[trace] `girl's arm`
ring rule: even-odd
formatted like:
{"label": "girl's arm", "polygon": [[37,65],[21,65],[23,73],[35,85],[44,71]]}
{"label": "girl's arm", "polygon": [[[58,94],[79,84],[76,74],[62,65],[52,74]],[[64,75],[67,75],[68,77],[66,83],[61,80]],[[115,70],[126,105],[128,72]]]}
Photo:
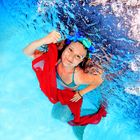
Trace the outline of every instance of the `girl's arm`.
{"label": "girl's arm", "polygon": [[42,38],[31,43],[26,47],[23,49],[23,51],[26,55],[31,56],[33,55],[35,50],[39,47],[46,44],[55,43],[57,42],[60,37],[61,39],[61,36],[59,32],[53,31],[46,36]]}
{"label": "girl's arm", "polygon": [[80,84],[87,84],[89,85],[85,88],[79,91],[76,91],[76,93],[72,99],[70,100],[73,102],[77,102],[82,96],[88,92],[92,91],[93,90],[99,86],[103,81],[101,77],[101,75],[93,75],[85,73],[86,74],[81,74],[84,76],[81,76],[80,81],[81,81]]}
{"label": "girl's arm", "polygon": [[79,91],[82,96],[88,92],[92,91],[93,90],[99,86],[99,84],[100,86],[103,81],[101,78],[102,77],[97,77],[99,78],[94,78],[97,80],[91,83],[85,88]]}

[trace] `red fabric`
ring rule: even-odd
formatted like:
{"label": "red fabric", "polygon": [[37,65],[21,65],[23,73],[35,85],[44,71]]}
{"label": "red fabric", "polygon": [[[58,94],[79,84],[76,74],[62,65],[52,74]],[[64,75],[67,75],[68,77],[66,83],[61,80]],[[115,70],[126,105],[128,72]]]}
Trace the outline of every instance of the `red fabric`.
{"label": "red fabric", "polygon": [[49,44],[48,47],[49,51],[43,54],[37,58],[32,61],[32,67],[35,72],[39,82],[40,87],[43,92],[48,98],[51,102],[55,104],[56,103],[59,101],[60,101],[62,105],[67,105],[70,109],[74,116],[74,120],[69,121],[69,124],[73,126],[76,125],[80,125],[95,124],[99,123],[102,117],[107,115],[104,107],[102,106],[97,113],[85,116],[80,117],[80,111],[82,103],[82,99],[81,99],[77,102],[71,102],[70,99],[74,96],[75,92],[69,89],[66,89],[62,90],[58,89],[57,90],[55,65],[57,61],[58,51],[57,53],[57,48],[55,44]]}
{"label": "red fabric", "polygon": [[43,54],[39,57],[38,57],[32,61],[32,67],[36,74],[39,81],[40,87],[41,89],[44,93],[49,99],[52,103],[54,103],[58,102],[57,93],[56,77],[55,66],[57,59],[57,50],[55,44],[51,44],[47,47],[49,47],[49,51],[48,52]]}

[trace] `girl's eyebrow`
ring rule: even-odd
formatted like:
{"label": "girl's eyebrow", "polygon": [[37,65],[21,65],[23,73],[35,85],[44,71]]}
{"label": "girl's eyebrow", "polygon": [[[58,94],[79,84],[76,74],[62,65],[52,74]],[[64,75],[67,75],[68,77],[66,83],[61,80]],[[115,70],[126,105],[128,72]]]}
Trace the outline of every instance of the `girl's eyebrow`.
{"label": "girl's eyebrow", "polygon": [[71,44],[70,47],[74,48],[73,44],[72,46]]}

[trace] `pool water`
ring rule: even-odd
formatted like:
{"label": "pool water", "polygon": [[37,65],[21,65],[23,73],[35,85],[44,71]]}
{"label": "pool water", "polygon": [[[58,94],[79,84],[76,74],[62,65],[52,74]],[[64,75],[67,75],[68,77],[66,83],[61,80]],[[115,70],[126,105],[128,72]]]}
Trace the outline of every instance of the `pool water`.
{"label": "pool water", "polygon": [[[44,1],[38,0],[21,1],[17,0],[0,0],[0,74],[0,140],[54,140],[58,139],[65,140],[113,140],[139,140],[140,134],[140,67],[140,58],[139,37],[137,32],[132,29],[131,22],[132,17],[128,19],[126,13],[123,13],[123,9],[117,12],[113,3],[108,3],[105,5],[99,5],[91,6],[89,0],[83,1],[51,0]],[[97,49],[102,46],[104,42],[107,42],[107,49],[106,51],[113,55],[109,65],[105,65],[106,71],[104,77],[104,83],[93,92],[84,96],[84,106],[90,109],[97,109],[99,102],[102,98],[106,101],[108,115],[97,125],[92,125],[73,127],[69,126],[67,123],[70,113],[66,107],[62,107],[59,103],[55,106],[49,102],[49,101],[41,91],[38,84],[35,74],[32,69],[31,66],[32,59],[24,55],[22,51],[30,42],[35,40],[44,36],[53,29],[57,29],[63,34],[63,38],[69,33],[78,30],[85,33],[85,34],[97,43]],[[108,80],[105,76],[109,73],[115,73],[116,75],[112,80]],[[130,9],[129,13],[133,13],[138,14],[138,6],[134,7],[128,9]],[[124,6],[123,3],[117,3],[117,7],[121,5]],[[118,73],[116,72],[123,70],[122,72]]]}

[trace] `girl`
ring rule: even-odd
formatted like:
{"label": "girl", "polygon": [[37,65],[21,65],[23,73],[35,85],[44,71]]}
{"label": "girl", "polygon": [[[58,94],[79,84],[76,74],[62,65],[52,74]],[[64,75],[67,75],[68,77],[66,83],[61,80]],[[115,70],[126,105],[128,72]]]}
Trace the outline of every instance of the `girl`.
{"label": "girl", "polygon": [[[62,53],[61,57],[58,61],[57,66],[57,78],[60,79],[65,87],[72,88],[70,89],[76,90],[79,85],[87,84],[88,85],[86,88],[79,91],[76,91],[76,93],[72,99],[70,100],[73,102],[77,102],[83,95],[99,86],[103,81],[101,77],[101,74],[102,72],[94,74],[85,73],[83,69],[79,66],[85,59],[88,55],[88,48],[82,44],[83,43],[76,41],[78,42],[71,42],[65,49]],[[35,41],[30,44],[24,49],[24,53],[27,55],[33,57],[31,58],[36,58],[40,56],[44,52],[41,52],[35,51],[38,47],[43,45],[53,43],[57,43],[57,42],[61,37],[60,33],[56,32],[57,31],[53,31],[45,37],[36,41]],[[60,49],[61,45],[57,48]]]}
{"label": "girl", "polygon": [[[83,95],[99,86],[102,82],[101,74],[102,72],[92,74],[88,73],[86,73],[84,68],[86,63],[88,61],[87,57],[89,57],[89,53],[94,50],[94,48],[89,40],[83,37],[77,36],[78,37],[73,37],[69,36],[67,42],[63,41],[58,45],[58,50],[61,50],[61,57],[56,62],[57,55],[56,46],[55,44],[61,37],[60,33],[53,31],[43,38],[35,41],[30,44],[23,50],[26,55],[30,56],[35,59],[33,61],[33,68],[35,71],[39,80],[41,86],[40,86],[42,90],[48,97],[52,103],[55,103],[59,101],[63,104],[68,106],[73,114],[74,114],[74,120],[70,121],[69,124],[72,125],[85,125],[90,123],[94,124],[98,123],[101,119],[102,117],[106,115],[105,107],[101,107],[98,112],[98,113],[81,117],[80,114],[82,102],[82,97]],[[42,52],[36,49],[40,46],[45,45],[48,44],[48,52]],[[55,88],[58,84],[56,85],[55,79],[59,82],[63,85],[64,89],[63,92],[61,89],[61,91]],[[85,89],[77,90],[80,85],[87,85]],[[54,79],[54,75],[56,75],[56,76]],[[54,62],[55,64],[55,69],[54,66]],[[71,90],[66,90],[69,89]]]}

